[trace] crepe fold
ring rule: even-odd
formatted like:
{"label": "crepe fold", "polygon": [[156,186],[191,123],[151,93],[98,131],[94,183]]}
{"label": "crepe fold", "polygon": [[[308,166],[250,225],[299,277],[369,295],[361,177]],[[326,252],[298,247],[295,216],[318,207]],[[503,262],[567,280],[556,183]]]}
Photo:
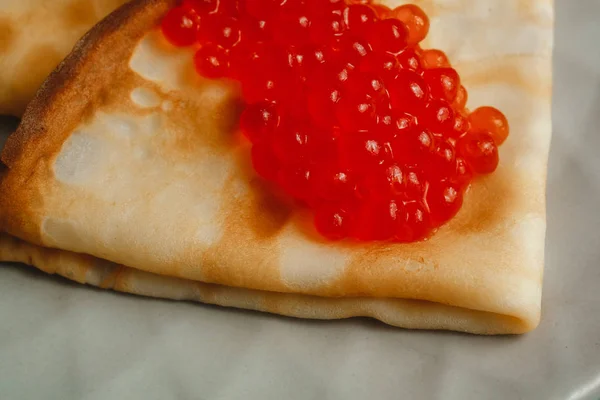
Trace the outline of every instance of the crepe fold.
{"label": "crepe fold", "polygon": [[0,182],[0,232],[0,256],[2,260],[24,262],[83,283],[149,296],[200,301],[300,317],[322,319],[369,316],[400,327],[455,330],[483,334],[524,333],[539,323],[544,253],[546,168],[551,132],[550,107],[551,91],[552,5],[550,1],[487,0],[475,3],[441,0],[422,4],[432,18],[432,30],[425,46],[445,49],[470,93],[470,107],[487,104],[503,109],[511,124],[511,137],[501,149],[501,163],[497,172],[473,183],[460,214],[428,241],[413,244],[325,242],[312,231],[310,218],[253,174],[247,145],[235,127],[240,107],[235,85],[201,79],[192,69],[192,50],[175,49],[164,42],[155,25],[174,2],[167,0],[140,0],[129,3],[95,26],[44,84],[28,107],[18,130],[8,138],[1,157],[6,167]]}
{"label": "crepe fold", "polygon": [[96,23],[128,0],[1,0],[0,5],[0,114],[7,114],[21,116],[26,106],[45,79],[71,50],[74,44]]}

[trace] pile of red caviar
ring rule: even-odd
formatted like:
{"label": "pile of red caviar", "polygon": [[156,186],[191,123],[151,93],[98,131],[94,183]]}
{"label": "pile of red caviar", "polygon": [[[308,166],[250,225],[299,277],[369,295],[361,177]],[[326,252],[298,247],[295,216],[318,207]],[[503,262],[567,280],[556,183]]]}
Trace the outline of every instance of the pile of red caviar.
{"label": "pile of red caviar", "polygon": [[463,203],[463,195],[474,176],[492,173],[498,166],[498,147],[508,137],[508,122],[501,112],[491,107],[482,107],[470,113],[465,107],[468,94],[444,53],[438,50],[423,50],[419,45],[429,31],[429,18],[418,6],[408,4],[392,9],[366,1],[334,0],[185,0],[163,18],[162,30],[166,38],[175,46],[197,46],[194,62],[198,73],[211,79],[228,78],[240,81],[246,106],[240,121],[242,131],[252,143],[252,159],[255,170],[265,179],[275,182],[290,195],[313,210],[317,230],[328,239],[388,240],[411,242],[426,238],[457,214]]}

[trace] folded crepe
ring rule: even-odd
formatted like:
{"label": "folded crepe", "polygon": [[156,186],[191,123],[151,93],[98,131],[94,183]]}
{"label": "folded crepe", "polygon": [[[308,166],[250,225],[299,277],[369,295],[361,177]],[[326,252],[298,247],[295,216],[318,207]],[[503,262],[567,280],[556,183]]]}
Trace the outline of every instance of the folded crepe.
{"label": "folded crepe", "polygon": [[552,1],[486,0],[470,6],[450,0],[429,1],[423,6],[433,18],[431,34],[425,46],[446,49],[470,92],[470,105],[491,104],[503,110],[511,123],[512,135],[501,150],[501,167],[493,174],[475,181],[459,214],[428,241],[409,244],[383,243],[325,242],[314,233],[304,211],[288,204],[254,174],[248,158],[249,149],[236,130],[239,102],[237,89],[228,83],[201,79],[192,69],[192,51],[169,47],[155,27],[174,2],[169,0],[137,0],[112,13],[81,40],[73,52],[46,81],[27,110],[17,131],[9,137],[1,157],[6,166],[0,181],[0,260],[24,262],[80,282],[150,296],[193,300],[309,318],[373,317],[393,325],[411,328],[446,329],[485,334],[524,333],[539,323],[544,251],[546,166],[551,132],[550,109],[551,87]]}
{"label": "folded crepe", "polygon": [[0,5],[0,114],[7,114],[21,116],[26,106],[45,79],[71,50],[73,46],[81,36],[99,21],[127,0],[1,0]]}

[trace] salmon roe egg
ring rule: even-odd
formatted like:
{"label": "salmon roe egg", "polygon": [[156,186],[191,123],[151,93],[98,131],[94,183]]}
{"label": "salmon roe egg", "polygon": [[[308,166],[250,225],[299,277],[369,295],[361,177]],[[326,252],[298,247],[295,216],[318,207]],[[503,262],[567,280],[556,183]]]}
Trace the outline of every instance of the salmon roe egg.
{"label": "salmon roe egg", "polygon": [[445,53],[440,50],[434,49],[427,49],[429,50],[424,50],[421,56],[422,63],[424,67],[428,69],[439,68],[450,68],[450,63]]}
{"label": "salmon roe egg", "polygon": [[164,35],[169,42],[176,46],[189,46],[195,43],[198,29],[198,25],[196,20],[196,16],[194,12],[184,7],[178,7],[170,10],[162,21],[161,28]]}
{"label": "salmon roe egg", "polygon": [[396,18],[404,23],[408,29],[408,36],[407,41],[409,45],[415,45],[422,41],[427,35],[429,31],[429,18],[421,8],[413,4],[407,4],[398,7],[392,12],[391,17]]}
{"label": "salmon roe egg", "polygon": [[500,110],[492,107],[480,107],[471,112],[467,109],[468,91],[446,54],[439,49],[422,49],[421,44],[428,34],[431,22],[423,9],[413,4],[405,4],[393,9],[370,0],[184,0],[163,17],[161,29],[166,40],[176,47],[190,47],[194,50],[193,64],[198,74],[207,79],[228,79],[238,83],[244,104],[238,126],[251,147],[251,161],[256,174],[279,187],[300,206],[312,210],[315,231],[327,240],[393,241],[403,243],[425,240],[459,213],[464,204],[468,204],[467,189],[478,176],[493,173],[499,166],[498,147],[509,137],[509,122]]}
{"label": "salmon roe egg", "polygon": [[472,112],[469,116],[469,120],[473,128],[479,130],[484,130],[490,133],[497,145],[501,145],[507,139],[509,132],[508,122],[505,116],[498,110],[492,107],[480,107]]}

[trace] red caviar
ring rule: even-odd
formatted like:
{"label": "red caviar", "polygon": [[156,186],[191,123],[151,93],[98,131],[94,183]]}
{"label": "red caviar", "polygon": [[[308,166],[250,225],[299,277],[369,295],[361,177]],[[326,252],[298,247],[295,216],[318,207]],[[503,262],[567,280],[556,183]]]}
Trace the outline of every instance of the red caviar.
{"label": "red caviar", "polygon": [[257,173],[265,179],[276,183],[288,194],[313,211],[316,230],[327,239],[388,240],[410,242],[426,239],[439,227],[452,219],[463,205],[464,194],[475,176],[494,172],[499,162],[498,147],[508,138],[509,128],[506,117],[494,107],[481,107],[472,112],[466,109],[468,93],[443,51],[419,47],[429,30],[429,19],[420,7],[408,3],[394,9],[366,0],[183,0],[181,5],[171,10],[162,21],[162,30],[166,39],[176,46],[196,46],[195,67],[199,74],[209,79],[226,78],[239,80],[246,105],[240,119],[240,129],[252,144],[252,163]]}

